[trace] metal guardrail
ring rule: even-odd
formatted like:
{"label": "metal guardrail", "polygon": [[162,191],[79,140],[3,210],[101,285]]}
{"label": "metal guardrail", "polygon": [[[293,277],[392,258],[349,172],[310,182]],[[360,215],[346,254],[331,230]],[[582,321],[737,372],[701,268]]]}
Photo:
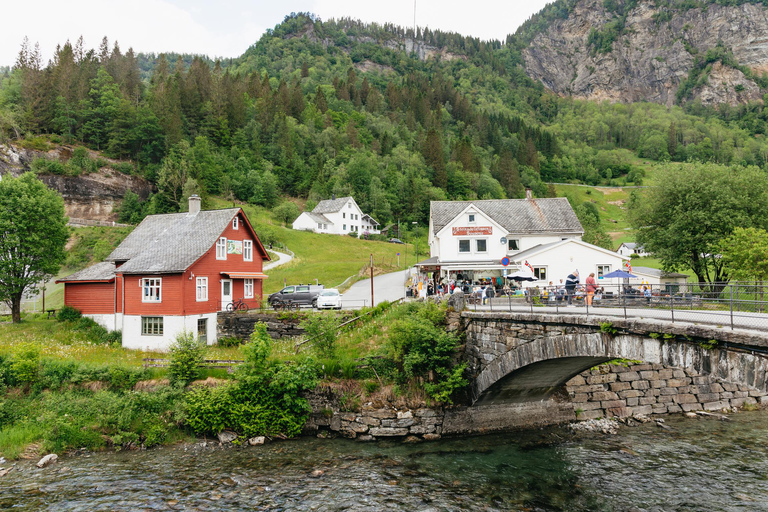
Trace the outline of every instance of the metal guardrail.
{"label": "metal guardrail", "polygon": [[468,307],[477,311],[521,311],[609,316],[619,316],[625,318],[652,318],[676,322],[699,323],[762,331],[768,331],[768,284],[739,282],[726,284],[688,283],[653,285],[647,284],[635,285],[600,285],[599,290],[589,299],[584,286],[570,290],[554,287],[527,288],[524,296],[507,296],[482,299],[476,292],[467,296]]}

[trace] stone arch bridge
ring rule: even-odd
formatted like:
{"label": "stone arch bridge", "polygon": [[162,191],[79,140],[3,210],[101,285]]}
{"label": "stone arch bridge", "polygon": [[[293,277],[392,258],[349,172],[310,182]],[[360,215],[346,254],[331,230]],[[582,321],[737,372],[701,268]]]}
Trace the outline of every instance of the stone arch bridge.
{"label": "stone arch bridge", "polygon": [[[717,410],[737,408],[767,400],[766,376],[768,371],[768,333],[642,319],[554,314],[481,312],[452,313],[450,328],[464,330],[466,337],[464,355],[470,378],[470,406],[445,413],[445,433],[460,433],[497,430],[605,416],[628,416],[671,413],[695,410]],[[597,370],[589,370],[614,359],[632,360],[634,364],[604,366]]]}

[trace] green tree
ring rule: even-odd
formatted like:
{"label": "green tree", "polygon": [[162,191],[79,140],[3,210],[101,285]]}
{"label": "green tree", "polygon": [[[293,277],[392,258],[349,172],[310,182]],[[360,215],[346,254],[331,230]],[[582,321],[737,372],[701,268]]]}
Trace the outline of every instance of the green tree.
{"label": "green tree", "polygon": [[26,173],[18,178],[4,177],[0,183],[0,252],[0,299],[11,308],[13,323],[20,323],[21,301],[24,291],[31,291],[31,287],[57,273],[65,258],[64,248],[69,234],[67,228],[63,200],[56,192],[49,189],[31,173]]}
{"label": "green tree", "polygon": [[718,294],[731,277],[731,272],[719,255],[720,243],[738,227],[752,227],[765,228],[768,223],[764,213],[768,207],[768,178],[760,169],[752,167],[738,169],[714,164],[693,164],[669,167],[658,187],[647,188],[644,194],[634,193],[629,200],[629,219],[637,233],[637,241],[661,260],[664,270],[672,271],[689,268],[695,273],[700,283],[707,283],[708,292]]}
{"label": "green tree", "polygon": [[300,214],[299,207],[294,203],[289,201],[285,201],[282,203],[273,210],[273,214],[277,220],[287,225],[295,220]]}
{"label": "green tree", "polygon": [[768,234],[767,230],[752,227],[746,228],[737,227],[731,235],[721,241],[720,250],[722,260],[734,279],[745,281],[757,281],[757,298],[758,309],[763,309],[759,306],[763,301],[764,292],[763,283],[768,277]]}

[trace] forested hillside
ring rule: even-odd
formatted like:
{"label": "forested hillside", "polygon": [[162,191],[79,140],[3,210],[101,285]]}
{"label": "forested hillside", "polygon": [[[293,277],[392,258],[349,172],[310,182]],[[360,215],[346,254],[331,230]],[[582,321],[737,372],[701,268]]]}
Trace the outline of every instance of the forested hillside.
{"label": "forested hillside", "polygon": [[[546,182],[576,182],[619,185],[643,183],[645,161],[711,161],[728,165],[765,165],[768,151],[764,138],[763,109],[755,105],[732,108],[667,108],[650,104],[599,104],[558,97],[525,75],[521,53],[526,30],[502,43],[434,31],[367,24],[351,20],[321,21],[308,14],[294,14],[261,38],[239,58],[223,63],[193,56],[138,55],[104,39],[99,49],[85,49],[82,41],[61,43],[52,62],[41,63],[39,50],[25,41],[13,70],[0,70],[0,140],[43,149],[50,143],[83,144],[108,156],[133,161],[133,170],[156,184],[158,192],[142,203],[132,196],[122,211],[123,219],[135,221],[145,214],[183,209],[188,194],[217,195],[272,208],[288,197],[307,198],[307,208],[320,199],[350,194],[383,225],[395,221],[427,221],[430,200],[521,197],[527,185],[540,197],[556,193]],[[37,165],[38,171],[67,172],[71,167]]]}

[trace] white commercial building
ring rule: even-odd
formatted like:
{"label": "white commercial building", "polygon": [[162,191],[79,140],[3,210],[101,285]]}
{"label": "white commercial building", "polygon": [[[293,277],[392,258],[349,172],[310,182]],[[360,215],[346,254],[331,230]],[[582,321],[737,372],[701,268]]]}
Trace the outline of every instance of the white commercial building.
{"label": "white commercial building", "polygon": [[497,284],[502,284],[506,275],[526,267],[531,268],[538,280],[529,285],[546,285],[550,280],[556,284],[574,270],[579,269],[582,283],[592,271],[598,276],[621,268],[626,258],[617,253],[581,241],[583,228],[566,198],[551,198],[533,199],[529,193],[526,199],[461,201],[432,201],[430,207],[429,246],[431,258],[418,264],[421,272],[432,272],[439,276],[475,282],[491,279]]}

